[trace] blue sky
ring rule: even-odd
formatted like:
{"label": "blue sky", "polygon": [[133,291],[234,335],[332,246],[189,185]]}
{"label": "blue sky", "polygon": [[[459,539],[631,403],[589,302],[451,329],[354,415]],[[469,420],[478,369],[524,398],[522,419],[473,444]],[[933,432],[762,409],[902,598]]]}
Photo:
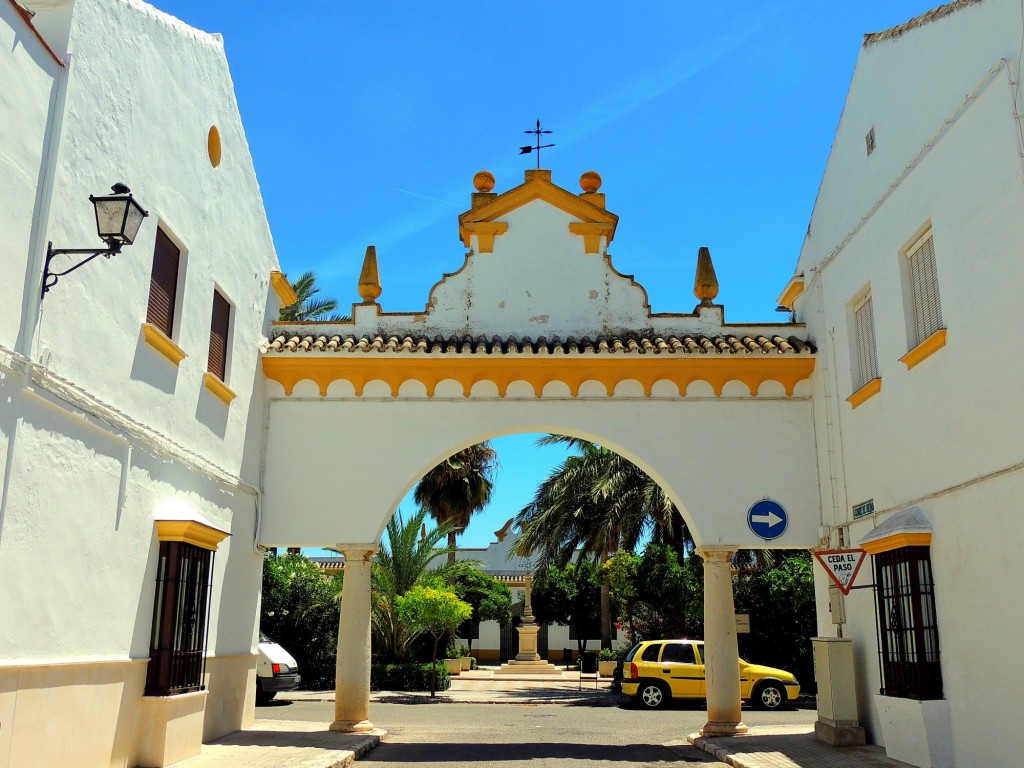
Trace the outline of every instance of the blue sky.
{"label": "blue sky", "polygon": [[[691,295],[697,251],[704,244],[712,251],[728,322],[774,321],[776,298],[792,274],[864,33],[888,28],[940,4],[936,0],[745,2],[698,3],[680,2],[377,2],[233,3],[204,0],[157,0],[158,7],[203,30],[223,33],[239,104],[282,268],[292,276],[313,268],[325,292],[347,305],[357,300],[356,283],[366,245],[377,246],[385,311],[422,311],[431,285],[464,261],[456,217],[469,207],[474,172],[486,168],[497,176],[496,193],[518,185],[534,158],[517,154],[538,117],[557,146],[541,158],[556,183],[575,192],[583,170],[600,172],[609,209],[621,217],[610,251],[615,266],[647,287],[653,311],[690,312],[698,301]],[[565,452],[535,455],[530,437],[514,437],[497,443],[503,466],[494,503],[463,537],[467,546],[481,546],[530,496],[538,480]]]}

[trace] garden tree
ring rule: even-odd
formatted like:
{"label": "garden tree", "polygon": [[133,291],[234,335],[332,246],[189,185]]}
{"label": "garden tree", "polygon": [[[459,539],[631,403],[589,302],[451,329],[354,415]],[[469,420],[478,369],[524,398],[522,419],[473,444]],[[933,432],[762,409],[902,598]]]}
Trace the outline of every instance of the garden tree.
{"label": "garden tree", "polygon": [[443,561],[450,548],[439,544],[450,536],[451,525],[442,524],[421,534],[428,512],[422,508],[406,522],[399,510],[389,522],[379,550],[375,556],[371,569],[372,630],[375,653],[384,662],[400,662],[405,660],[410,646],[418,633],[403,622],[397,611],[397,601],[399,597],[426,580],[448,579],[475,568],[477,561],[461,560],[454,564]]}
{"label": "garden tree", "polygon": [[816,633],[812,556],[806,550],[776,550],[769,552],[759,550],[744,555],[745,564],[739,568],[735,583],[735,600],[737,612],[750,614],[751,634],[740,636],[744,653],[758,662],[790,670],[801,680],[813,680],[813,662],[809,638]]}
{"label": "garden tree", "polygon": [[428,471],[417,485],[414,494],[414,501],[428,510],[432,518],[439,524],[451,524],[448,536],[449,564],[455,561],[456,536],[468,526],[471,516],[484,508],[490,499],[493,486],[492,477],[497,464],[497,454],[489,443],[485,441],[458,452]]}
{"label": "garden tree", "polygon": [[665,637],[703,637],[703,561],[698,556],[690,555],[680,561],[677,550],[670,546],[651,542],[645,547],[637,567],[637,583],[638,602],[634,612],[635,641]]}
{"label": "garden tree", "polygon": [[307,271],[290,283],[298,298],[297,302],[282,308],[279,315],[279,320],[286,321],[315,321],[344,322],[350,320],[349,316],[336,312],[339,302],[335,299],[316,295],[322,290],[316,285],[317,277],[315,271]]}
{"label": "garden tree", "polygon": [[430,695],[434,698],[436,689],[436,672],[437,650],[441,637],[446,633],[452,631],[472,616],[472,606],[458,598],[454,591],[444,587],[442,582],[434,581],[432,585],[419,584],[397,598],[397,612],[400,619],[405,625],[419,630],[429,632],[434,638],[431,666],[431,678]]}
{"label": "garden tree", "polygon": [[263,567],[260,630],[287,649],[295,658],[301,671],[304,683],[311,687],[330,686],[334,679],[340,595],[343,575],[326,577],[314,563],[300,554],[291,553],[280,556],[268,553],[265,557]]}
{"label": "garden tree", "polygon": [[[452,586],[458,597],[470,605],[473,610],[471,620],[478,622],[495,621],[503,627],[512,622],[512,595],[507,585],[477,569],[463,571],[456,575]],[[472,651],[472,632],[469,631],[466,638],[470,651]]]}
{"label": "garden tree", "polygon": [[561,568],[550,566],[539,571],[533,582],[532,597],[532,606],[537,622],[541,624],[557,623],[569,626],[575,631],[580,654],[585,650],[588,639],[599,633],[602,574],[599,567],[591,561],[583,560]]}
{"label": "garden tree", "polygon": [[616,553],[602,565],[603,577],[602,582],[608,584],[611,599],[615,601],[621,613],[620,621],[624,621],[626,636],[633,643],[636,636],[634,624],[634,616],[639,599],[638,581],[639,557],[631,552],[624,550]]}
{"label": "garden tree", "polygon": [[[602,563],[621,546],[632,551],[646,535],[675,546],[681,557],[692,551],[692,540],[680,513],[658,484],[635,465],[612,450],[581,439],[549,434],[537,441],[538,445],[562,444],[580,451],[579,455],[570,456],[541,483],[532,501],[515,518],[523,534],[519,542],[519,553],[523,555],[538,553],[541,568],[551,563],[562,567],[576,557]],[[610,588],[606,581],[602,586],[601,642],[606,649],[611,643]]]}

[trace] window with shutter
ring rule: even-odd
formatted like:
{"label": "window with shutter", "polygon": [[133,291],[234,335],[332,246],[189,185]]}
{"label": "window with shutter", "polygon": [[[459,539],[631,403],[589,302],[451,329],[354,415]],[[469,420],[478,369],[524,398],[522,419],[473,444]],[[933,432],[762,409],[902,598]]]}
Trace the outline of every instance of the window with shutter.
{"label": "window with shutter", "polygon": [[858,390],[869,382],[878,377],[877,352],[873,317],[872,299],[869,294],[855,309],[853,314],[855,354],[854,377],[854,391]]}
{"label": "window with shutter", "polygon": [[908,264],[908,274],[910,283],[914,334],[914,347],[920,344],[943,326],[942,316],[938,288],[935,253],[933,237],[930,232],[923,237],[907,252]]}
{"label": "window with shutter", "polygon": [[214,290],[210,340],[209,346],[208,371],[224,382],[226,375],[226,368],[230,314],[230,304],[219,291]]}
{"label": "window with shutter", "polygon": [[181,254],[180,250],[163,230],[158,228],[155,247],[146,322],[158,328],[168,338],[172,339],[180,258]]}

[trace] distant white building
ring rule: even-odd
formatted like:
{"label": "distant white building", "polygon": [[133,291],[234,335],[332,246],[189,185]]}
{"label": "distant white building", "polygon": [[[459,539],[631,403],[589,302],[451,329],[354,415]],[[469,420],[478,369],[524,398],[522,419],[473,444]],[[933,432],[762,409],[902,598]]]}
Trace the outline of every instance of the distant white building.
{"label": "distant white building", "polygon": [[[276,316],[281,301],[270,286],[277,262],[220,37],[200,32],[138,0],[29,0],[0,3],[0,281],[0,479],[0,765],[154,766],[170,764],[198,752],[201,742],[253,722],[255,647],[262,556],[253,547],[257,519],[263,391],[258,351],[264,326]],[[48,241],[56,248],[103,248],[89,195],[105,195],[113,182],[125,182],[147,214],[133,244],[108,260],[100,257],[63,277],[40,299]],[[55,256],[50,271],[66,271],[77,257]]]}
{"label": "distant white building", "polygon": [[[864,547],[872,555],[846,601],[844,634],[855,642],[860,719],[890,755],[918,766],[1019,766],[1021,761],[1018,739],[1024,672],[1016,661],[1022,649],[1021,553],[1024,530],[1019,504],[1024,495],[1024,362],[1013,341],[1024,324],[1024,101],[1020,92],[1023,9],[1017,0],[958,0],[892,29],[865,38],[793,281],[781,301],[794,308],[819,350],[813,392],[823,547]],[[825,578],[817,568],[820,630],[833,636]]]}
{"label": "distant white building", "polygon": [[[521,605],[525,599],[527,578],[534,575],[533,559],[515,555],[509,556],[515,549],[521,535],[510,518],[501,529],[495,532],[495,540],[485,548],[459,548],[456,559],[479,561],[481,571],[506,584],[511,591],[514,605]],[[474,624],[473,655],[484,664],[504,662],[515,657],[518,650],[518,637],[513,626],[501,627],[495,620]],[[543,658],[556,664],[565,662],[564,654],[567,649],[575,656],[578,652],[578,642],[574,629],[561,624],[543,625],[538,635],[539,652]],[[593,649],[600,645],[600,636],[588,637],[587,649]],[[615,632],[612,646],[617,646],[621,641]]]}

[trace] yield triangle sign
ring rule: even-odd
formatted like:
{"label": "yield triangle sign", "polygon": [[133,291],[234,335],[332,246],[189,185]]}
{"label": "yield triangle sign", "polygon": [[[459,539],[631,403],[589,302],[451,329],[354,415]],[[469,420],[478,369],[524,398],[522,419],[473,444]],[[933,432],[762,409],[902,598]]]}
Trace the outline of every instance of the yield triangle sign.
{"label": "yield triangle sign", "polygon": [[815,556],[832,579],[838,586],[844,595],[848,595],[865,557],[866,553],[863,549],[850,549],[848,550],[834,550],[815,552]]}

